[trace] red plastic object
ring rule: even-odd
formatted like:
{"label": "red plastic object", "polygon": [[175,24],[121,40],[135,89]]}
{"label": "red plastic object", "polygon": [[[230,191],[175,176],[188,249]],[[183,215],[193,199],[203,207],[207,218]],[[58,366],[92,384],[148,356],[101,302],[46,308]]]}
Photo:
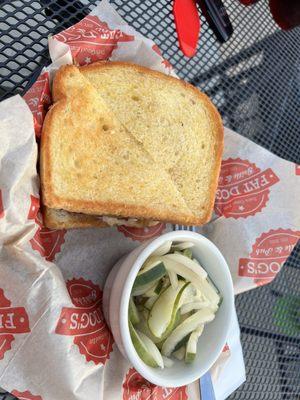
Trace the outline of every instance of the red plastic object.
{"label": "red plastic object", "polygon": [[269,0],[270,10],[276,23],[284,30],[289,30],[294,28],[300,25],[300,0]]}
{"label": "red plastic object", "polygon": [[242,3],[244,5],[249,6],[247,5],[251,5],[259,1],[260,0],[239,0],[241,4]]}
{"label": "red plastic object", "polygon": [[174,0],[173,11],[175,22],[179,43],[180,48],[186,57],[190,57],[194,56],[196,52],[197,46],[200,30],[200,19],[196,5],[195,0]]}

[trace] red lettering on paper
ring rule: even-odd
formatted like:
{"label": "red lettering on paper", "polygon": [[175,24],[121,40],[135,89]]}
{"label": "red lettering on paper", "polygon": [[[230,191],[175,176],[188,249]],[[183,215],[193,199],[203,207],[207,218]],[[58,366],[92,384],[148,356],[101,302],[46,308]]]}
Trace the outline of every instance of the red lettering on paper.
{"label": "red lettering on paper", "polygon": [[67,282],[68,291],[73,303],[74,307],[63,307],[55,330],[56,334],[74,337],[73,342],[78,346],[80,353],[84,355],[87,361],[92,361],[96,364],[102,363],[103,365],[107,361],[112,350],[113,339],[104,319],[101,307],[102,305],[102,292],[99,287],[91,282],[81,279],[73,279]]}
{"label": "red lettering on paper", "polygon": [[46,113],[52,101],[51,99],[51,95],[49,77],[49,72],[44,72],[39,76],[37,80],[25,94],[24,99],[29,107],[33,115],[35,132],[37,137],[40,137],[43,123]]}
{"label": "red lettering on paper", "polygon": [[67,43],[70,47],[73,58],[78,65],[85,65],[96,61],[105,60],[110,57],[113,51],[118,47],[118,43],[134,41],[134,36],[126,34],[119,29],[110,29],[106,22],[102,22],[98,17],[89,15],[74,25],[62,32],[54,36],[55,39],[62,42]]}
{"label": "red lettering on paper", "polygon": [[227,218],[246,218],[254,215],[262,210],[266,205],[269,198],[270,188],[280,180],[270,168],[262,171],[253,163],[251,163],[247,160],[235,159],[222,160],[222,163],[215,203],[215,211],[218,215],[222,215]]}
{"label": "red lettering on paper", "polygon": [[257,238],[252,248],[252,251],[248,258],[241,258],[239,261],[239,276],[252,277],[258,286],[266,284],[272,281],[279,271],[291,253],[300,238],[300,231],[294,231],[290,229],[283,229],[279,228],[262,234],[259,238]]}
{"label": "red lettering on paper", "polygon": [[125,380],[123,384],[123,400],[188,400],[186,386],[179,387],[175,388],[168,388],[164,387],[156,386],[148,381],[144,378],[133,368],[131,368],[126,375]]}
{"label": "red lettering on paper", "polygon": [[15,338],[15,335],[22,334],[30,332],[29,321],[28,316],[24,307],[12,307],[10,301],[5,297],[3,289],[0,289],[0,360],[4,358],[4,354],[11,349],[11,344]]}
{"label": "red lettering on paper", "polygon": [[41,396],[37,395],[32,395],[30,391],[26,390],[28,391],[21,392],[17,390],[14,390],[10,393],[12,393],[12,395],[16,397],[20,400],[43,400]]}

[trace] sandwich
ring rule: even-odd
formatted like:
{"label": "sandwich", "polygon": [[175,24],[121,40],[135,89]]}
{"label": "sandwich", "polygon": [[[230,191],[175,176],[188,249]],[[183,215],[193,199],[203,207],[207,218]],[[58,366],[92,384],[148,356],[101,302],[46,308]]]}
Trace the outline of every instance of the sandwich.
{"label": "sandwich", "polygon": [[44,208],[44,221],[47,227],[68,228],[122,224],[134,226],[147,226],[161,221],[189,225],[202,225],[210,219],[212,213],[223,148],[223,129],[221,117],[209,98],[193,86],[183,81],[134,64],[119,62],[101,62],[78,68],[74,64],[61,67],[54,78],[52,94],[53,104],[45,118],[41,141],[40,162],[42,197]]}

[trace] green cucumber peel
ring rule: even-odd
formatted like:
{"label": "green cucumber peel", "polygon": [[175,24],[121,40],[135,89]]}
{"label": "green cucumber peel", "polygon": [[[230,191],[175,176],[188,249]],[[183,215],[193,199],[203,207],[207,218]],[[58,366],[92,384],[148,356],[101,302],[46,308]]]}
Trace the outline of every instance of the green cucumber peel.
{"label": "green cucumber peel", "polygon": [[159,351],[153,342],[144,334],[135,329],[130,320],[129,323],[129,329],[131,337],[132,342],[135,349],[142,361],[149,366],[154,368],[159,367],[163,368],[163,362],[162,357]]}
{"label": "green cucumber peel", "polygon": [[196,329],[200,325],[204,324],[213,320],[215,316],[214,313],[207,309],[203,309],[193,314],[174,329],[165,341],[162,347],[162,355],[169,357],[174,350],[177,344],[185,337]]}
{"label": "green cucumber peel", "polygon": [[161,349],[163,342],[152,335],[152,334],[148,327],[147,320],[142,315],[140,322],[136,325],[136,329],[144,334],[155,343],[158,348]]}
{"label": "green cucumber peel", "polygon": [[180,251],[190,248],[194,247],[194,243],[186,241],[186,242],[175,243],[171,246],[171,250],[176,251]]}
{"label": "green cucumber peel", "polygon": [[130,297],[129,304],[129,308],[128,312],[129,316],[129,320],[131,321],[133,325],[135,325],[140,322],[140,320],[139,313],[132,297]]}
{"label": "green cucumber peel", "polygon": [[134,296],[143,296],[149,291],[153,289],[153,291],[156,285],[156,282],[151,282],[142,286],[138,287],[132,289],[132,293],[130,293]]}
{"label": "green cucumber peel", "polygon": [[161,339],[164,337],[174,329],[174,326],[177,320],[177,311],[179,310],[183,298],[182,297],[186,288],[191,284],[181,280],[178,284],[178,288],[175,290],[170,286],[161,293],[153,305],[149,315],[148,321],[148,325],[150,330],[154,336]]}
{"label": "green cucumber peel", "polygon": [[189,339],[190,335],[191,334],[188,334],[178,342],[174,348],[174,349],[173,353],[180,349],[182,347],[186,345]]}
{"label": "green cucumber peel", "polygon": [[186,363],[190,363],[193,362],[196,356],[197,350],[197,346],[198,340],[203,331],[204,326],[202,325],[200,325],[197,329],[190,334],[186,347],[185,360]]}
{"label": "green cucumber peel", "polygon": [[208,282],[214,289],[217,293],[219,296],[220,294],[220,292],[218,288],[215,284],[213,280],[208,276],[207,275],[207,280]]}
{"label": "green cucumber peel", "polygon": [[152,268],[145,271],[140,271],[136,277],[136,278],[133,285],[133,291],[138,288],[143,287],[151,283],[155,283],[164,276],[167,272],[163,262],[160,263],[155,265]]}
{"label": "green cucumber peel", "polygon": [[154,290],[155,294],[159,295],[162,289],[163,289],[164,283],[162,279],[161,279],[156,286]]}

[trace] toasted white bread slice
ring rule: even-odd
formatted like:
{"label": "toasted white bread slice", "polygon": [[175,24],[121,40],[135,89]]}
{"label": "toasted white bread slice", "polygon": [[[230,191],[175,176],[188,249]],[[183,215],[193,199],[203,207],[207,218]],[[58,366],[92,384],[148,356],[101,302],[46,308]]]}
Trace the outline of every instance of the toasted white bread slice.
{"label": "toasted white bread slice", "polygon": [[[182,217],[178,214],[176,221],[186,224],[200,225],[208,221],[211,217],[219,172],[223,147],[223,127],[220,115],[208,97],[193,86],[183,81],[137,65],[121,62],[100,62],[79,68],[81,72],[97,90],[120,121],[163,169],[168,172],[185,200],[194,218]],[[174,219],[166,216],[168,220]]]}
{"label": "toasted white bread slice", "polygon": [[157,163],[144,148],[142,143],[136,140],[128,129],[122,125],[94,87],[79,71],[76,66],[63,66],[57,73],[53,85],[54,104],[48,112],[43,127],[40,156],[42,196],[44,205],[51,208],[86,214],[142,218],[147,219],[191,224],[197,219],[187,205],[184,198],[166,171],[162,167],[162,163]]}

